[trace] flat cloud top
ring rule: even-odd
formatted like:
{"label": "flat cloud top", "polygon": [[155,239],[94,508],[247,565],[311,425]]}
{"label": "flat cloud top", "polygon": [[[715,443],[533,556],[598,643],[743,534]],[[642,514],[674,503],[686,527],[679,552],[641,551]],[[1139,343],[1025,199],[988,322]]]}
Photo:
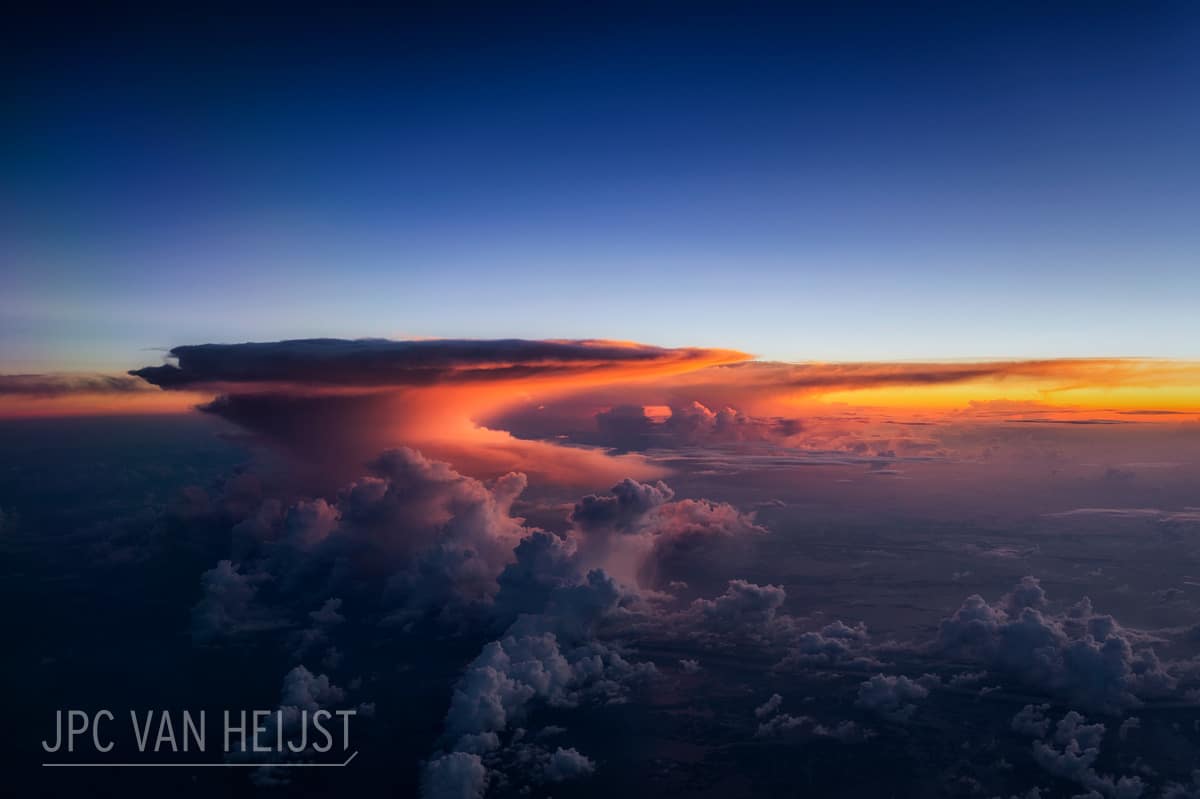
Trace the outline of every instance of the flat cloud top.
{"label": "flat cloud top", "polygon": [[480,382],[629,369],[650,372],[682,368],[687,369],[742,360],[749,357],[736,351],[700,348],[667,348],[604,340],[477,340],[455,339],[398,341],[382,339],[306,339],[275,342],[176,346],[169,353],[178,363],[132,370],[129,374],[166,389],[217,383],[301,383],[346,387],[422,386],[445,382]]}

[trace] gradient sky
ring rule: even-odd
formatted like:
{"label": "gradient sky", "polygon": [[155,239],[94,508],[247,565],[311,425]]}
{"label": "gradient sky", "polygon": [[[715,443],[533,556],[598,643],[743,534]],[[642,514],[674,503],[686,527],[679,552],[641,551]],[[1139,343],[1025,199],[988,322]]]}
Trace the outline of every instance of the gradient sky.
{"label": "gradient sky", "polygon": [[285,22],[219,14],[183,21],[54,19],[16,22],[3,58],[5,123],[0,154],[0,372],[126,369],[154,360],[145,347],[313,336],[600,337],[735,348],[767,358],[844,360],[977,357],[1200,356],[1200,225],[1200,102],[1200,9],[1190,3],[1082,4],[930,3],[906,9],[830,3],[728,18],[696,6],[644,11],[558,9],[519,16],[462,8],[422,17],[323,16]]}

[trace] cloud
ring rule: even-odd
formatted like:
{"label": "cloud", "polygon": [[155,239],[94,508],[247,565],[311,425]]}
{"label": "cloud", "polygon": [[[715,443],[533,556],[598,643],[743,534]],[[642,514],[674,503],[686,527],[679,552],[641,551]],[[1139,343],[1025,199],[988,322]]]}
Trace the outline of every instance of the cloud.
{"label": "cloud", "polygon": [[207,571],[201,577],[202,597],[192,610],[192,636],[199,642],[209,642],[233,635],[278,627],[280,623],[272,620],[255,602],[258,586],[266,578],[261,575],[243,574],[230,560],[222,560],[214,568]]}
{"label": "cloud", "polygon": [[779,712],[783,700],[781,694],[775,693],[766,702],[754,709],[754,715],[759,721],[755,734],[755,738],[771,738],[787,734],[797,730],[803,730],[815,737],[833,739],[844,743],[861,742],[875,735],[872,731],[862,728],[853,721],[842,721],[830,726],[819,723],[813,718],[806,715],[796,716]]}
{"label": "cloud", "polygon": [[604,340],[430,340],[396,341],[380,339],[307,339],[258,343],[189,345],[172,348],[169,354],[177,363],[139,369],[129,373],[167,390],[198,385],[275,384],[351,388],[372,388],[539,379],[608,372],[630,375],[692,369],[748,357],[735,351],[694,348],[672,349]]}
{"label": "cloud", "polygon": [[724,593],[712,599],[698,599],[693,601],[679,620],[689,626],[689,635],[708,645],[725,648],[734,647],[740,642],[763,644],[784,639],[794,631],[794,619],[780,611],[787,595],[781,585],[760,585],[741,579],[730,580]]}
{"label": "cloud", "polygon": [[1058,615],[1048,612],[1045,594],[1036,578],[1026,577],[996,604],[990,604],[978,595],[969,596],[953,615],[940,623],[937,645],[946,654],[974,659],[999,672],[1011,674],[1031,686],[1069,700],[1086,708],[1112,713],[1141,704],[1140,697],[1163,696],[1175,688],[1176,680],[1166,670],[1144,636],[1120,626],[1111,616],[1096,614],[1087,598]]}
{"label": "cloud", "polygon": [[856,666],[864,668],[879,666],[879,661],[869,653],[869,639],[866,627],[861,623],[852,627],[837,619],[820,630],[801,633],[776,668],[781,669],[810,667],[816,665],[831,665]]}
{"label": "cloud", "polygon": [[780,714],[769,718],[758,725],[755,736],[759,738],[765,738],[777,736],[800,729],[806,726],[815,726],[815,720],[808,716],[794,716],[787,714]]}
{"label": "cloud", "polygon": [[281,705],[285,707],[294,707],[311,713],[323,707],[342,702],[345,698],[344,691],[331,683],[330,679],[325,675],[315,675],[302,665],[295,667],[285,675],[282,688]]}
{"label": "cloud", "polygon": [[549,760],[543,770],[544,777],[550,782],[560,782],[589,775],[595,770],[595,763],[590,759],[573,748],[558,747],[554,753],[550,755]]}
{"label": "cloud", "polygon": [[[590,696],[606,702],[623,701],[626,686],[654,676],[654,665],[629,663],[618,650],[592,637],[595,624],[618,610],[620,596],[611,580],[599,570],[592,570],[581,584],[559,579],[545,593],[542,611],[521,613],[503,637],[488,643],[457,680],[445,719],[444,735],[450,752],[481,754],[502,751],[503,739],[514,723],[524,719],[535,702],[561,708],[575,707]],[[549,759],[541,776],[556,781],[587,775],[595,768],[591,760],[573,750],[558,749]],[[546,562],[543,554],[552,538],[537,533],[518,553],[518,560]],[[517,582],[516,573],[543,578],[526,563],[503,576],[506,590]],[[571,571],[558,563],[554,568],[565,575]],[[569,549],[558,554],[569,560]]]}
{"label": "cloud", "polygon": [[96,374],[81,374],[56,373],[52,374],[20,374],[0,375],[0,396],[17,396],[50,398],[73,394],[129,394],[153,390],[143,382],[132,376],[120,376]]}
{"label": "cloud", "polygon": [[1075,782],[1103,797],[1114,799],[1138,799],[1146,789],[1140,777],[1101,776],[1093,766],[1100,755],[1101,744],[1107,730],[1103,724],[1089,724],[1084,716],[1075,711],[1068,711],[1057,724],[1050,740],[1035,740],[1032,745],[1033,760],[1049,773],[1060,778]]}
{"label": "cloud", "polygon": [[652,484],[643,484],[627,478],[612,487],[607,495],[587,495],[577,502],[571,514],[571,520],[583,530],[589,532],[609,528],[628,533],[648,512],[670,501],[675,494],[662,480]]}
{"label": "cloud", "polygon": [[765,529],[755,524],[753,514],[743,513],[729,504],[690,499],[676,500],[674,491],[661,480],[652,484],[626,479],[613,486],[608,493],[586,495],[575,504],[570,516],[581,559],[593,565],[600,566],[628,584],[649,588],[661,588],[711,563],[722,543],[731,543],[743,537],[765,534]]}
{"label": "cloud", "polygon": [[642,405],[619,405],[595,414],[596,434],[578,434],[573,437],[582,443],[596,444],[620,451],[636,451],[756,443],[782,444],[801,431],[801,423],[795,419],[750,416],[729,405],[714,411],[699,401],[671,404],[667,417],[653,420]]}
{"label": "cloud", "polygon": [[134,376],[90,373],[43,373],[39,374],[0,374],[0,418],[19,418],[65,416],[181,413],[203,398],[190,392],[180,392],[170,395]]}
{"label": "cloud", "polygon": [[781,694],[775,693],[768,700],[754,710],[756,718],[762,719],[771,715],[778,711],[783,701]]}
{"label": "cloud", "polygon": [[182,346],[170,351],[179,363],[138,369],[129,373],[161,388],[208,392],[211,399],[199,408],[236,424],[261,442],[293,455],[303,468],[341,480],[354,475],[360,464],[382,447],[409,445],[453,462],[464,471],[482,476],[517,470],[558,482],[584,485],[631,476],[641,479],[659,477],[666,471],[632,455],[620,456],[544,441],[522,440],[478,421],[532,393],[548,398],[617,381],[640,381],[745,358],[738,352],[693,348],[671,349],[609,341],[437,340],[429,341],[345,340],[323,339],[266,343]]}
{"label": "cloud", "polygon": [[422,774],[422,795],[428,799],[480,799],[486,790],[489,780],[489,771],[478,754],[462,752],[452,752],[440,756],[427,763]]}
{"label": "cloud", "polygon": [[1032,737],[1039,738],[1044,737],[1049,729],[1050,721],[1045,714],[1050,708],[1049,704],[1033,705],[1027,703],[1013,718],[1010,725],[1013,731]]}
{"label": "cloud", "polygon": [[860,684],[856,702],[857,706],[878,712],[888,717],[900,720],[908,720],[916,710],[916,703],[928,697],[929,693],[928,685],[936,682],[936,678],[928,677],[915,681],[903,675],[889,675],[877,674]]}
{"label": "cloud", "polygon": [[774,386],[798,391],[821,392],[870,389],[894,386],[931,386],[983,381],[1028,380],[1055,381],[1060,392],[1082,385],[1160,385],[1168,383],[1185,383],[1194,380],[1196,364],[1192,362],[1112,358],[1078,359],[1061,359],[928,362],[901,362],[808,363],[794,364],[758,361],[725,365],[722,369],[738,375],[740,381],[750,384]]}

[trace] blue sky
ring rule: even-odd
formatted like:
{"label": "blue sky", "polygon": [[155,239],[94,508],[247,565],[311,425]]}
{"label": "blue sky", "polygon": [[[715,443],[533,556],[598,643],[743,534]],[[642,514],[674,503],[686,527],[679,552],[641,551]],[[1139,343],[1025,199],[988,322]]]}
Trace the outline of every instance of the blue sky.
{"label": "blue sky", "polygon": [[950,4],[817,6],[747,10],[735,16],[669,9],[493,15],[463,11],[423,17],[275,19],[212,15],[203,20],[75,20],[65,26],[32,24],[6,58],[8,127],[0,157],[0,249],[6,289],[0,299],[0,372],[126,368],[147,362],[146,347],[310,336],[601,337],[731,347],[784,360],[1123,355],[1197,357],[1200,230],[1200,104],[1200,13],[1189,4]]}

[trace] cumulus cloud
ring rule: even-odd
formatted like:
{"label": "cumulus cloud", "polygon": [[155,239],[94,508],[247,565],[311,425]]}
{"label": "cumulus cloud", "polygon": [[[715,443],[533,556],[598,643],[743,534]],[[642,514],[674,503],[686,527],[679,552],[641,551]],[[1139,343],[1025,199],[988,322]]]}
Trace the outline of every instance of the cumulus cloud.
{"label": "cumulus cloud", "polygon": [[583,443],[592,443],[622,451],[643,451],[653,449],[674,449],[756,443],[783,444],[801,431],[800,420],[773,416],[753,416],[728,405],[713,410],[698,400],[668,405],[669,414],[663,418],[651,418],[643,405],[618,405],[595,414],[596,435],[581,431],[573,437]]}
{"label": "cumulus cloud", "polygon": [[285,675],[282,688],[281,705],[285,707],[293,707],[314,712],[319,709],[343,701],[345,697],[344,691],[332,684],[326,674],[315,675],[302,665],[295,667]]}
{"label": "cumulus cloud", "polygon": [[866,626],[862,622],[852,627],[837,619],[818,631],[809,631],[800,634],[777,667],[781,669],[819,665],[837,665],[867,668],[878,666],[879,662],[869,650],[870,644]]}
{"label": "cumulus cloud", "polygon": [[202,596],[192,611],[192,635],[197,642],[208,642],[241,633],[271,628],[277,626],[255,602],[258,586],[265,578],[261,575],[244,574],[230,560],[222,560],[214,568],[207,571],[201,576]]}
{"label": "cumulus cloud", "polygon": [[833,739],[845,743],[863,742],[874,735],[872,731],[861,727],[853,721],[846,720],[830,725],[822,724],[810,716],[804,715],[798,716],[780,712],[783,701],[781,694],[775,693],[765,702],[754,709],[754,716],[759,722],[755,734],[755,738],[772,738],[800,730],[814,737]]}
{"label": "cumulus cloud", "polygon": [[[537,705],[571,709],[589,700],[605,703],[623,702],[630,687],[657,674],[654,665],[629,662],[620,649],[601,641],[596,630],[605,620],[618,617],[636,598],[602,569],[591,566],[583,545],[600,527],[607,531],[629,526],[638,515],[669,500],[672,494],[665,485],[647,486],[626,480],[609,498],[591,497],[577,505],[571,535],[561,536],[539,530],[528,531],[511,549],[511,560],[496,579],[498,589],[491,607],[495,618],[510,623],[504,635],[486,645],[457,680],[443,726],[447,752],[483,755],[485,767],[503,762],[503,754],[524,735],[513,731]],[[590,759],[573,749],[561,748],[542,758],[541,779],[555,782],[588,774],[596,767]]]}
{"label": "cumulus cloud", "polygon": [[621,532],[631,532],[648,512],[670,501],[675,494],[662,480],[652,484],[640,483],[630,479],[625,479],[611,488],[607,495],[588,494],[577,502],[571,514],[571,521],[587,532],[611,529]]}
{"label": "cumulus cloud", "polygon": [[782,703],[782,696],[776,692],[764,703],[755,709],[755,716],[761,719],[771,715],[778,711]]}
{"label": "cumulus cloud", "polygon": [[954,614],[940,623],[937,645],[945,653],[982,662],[998,672],[1010,674],[1033,686],[1089,709],[1115,713],[1140,704],[1140,697],[1163,696],[1175,688],[1177,681],[1164,667],[1144,636],[1120,626],[1111,616],[1095,613],[1087,597],[1061,614],[1047,612],[1045,594],[1036,578],[1026,577],[996,604],[990,604],[978,595],[969,596]]}
{"label": "cumulus cloud", "polygon": [[[476,602],[489,602],[498,590],[497,578],[514,557],[514,547],[528,531],[519,518],[512,516],[512,504],[527,485],[523,475],[507,474],[488,484],[462,474],[409,448],[385,451],[369,466],[373,473],[348,484],[332,499],[298,500],[285,509],[271,499],[234,529],[235,546],[243,559],[273,577],[278,590],[288,592],[319,581],[331,592],[341,586],[361,590],[369,584],[387,592],[394,602],[414,614]],[[320,632],[338,608],[330,606],[312,629]]]}
{"label": "cumulus cloud", "polygon": [[903,675],[889,675],[877,674],[860,684],[856,702],[857,706],[878,712],[888,717],[899,720],[907,720],[915,713],[917,703],[928,697],[930,689],[926,686],[936,683],[936,678],[930,679],[929,675],[919,680],[913,680]]}
{"label": "cumulus cloud", "polygon": [[815,726],[815,720],[808,716],[797,716],[783,713],[771,717],[761,722],[756,729],[755,737],[764,738],[777,736],[807,727]]}
{"label": "cumulus cloud", "polygon": [[698,639],[711,645],[730,647],[743,640],[764,643],[775,641],[791,633],[795,621],[780,610],[786,598],[786,591],[779,585],[760,585],[739,579],[730,580],[724,593],[713,599],[696,599],[683,615],[693,625]]}
{"label": "cumulus cloud", "polygon": [[608,493],[587,495],[576,503],[570,516],[581,557],[584,561],[604,568],[627,583],[648,588],[661,588],[689,575],[715,557],[715,548],[745,536],[765,534],[766,530],[755,523],[753,514],[743,513],[729,504],[693,499],[674,500],[674,491],[661,481],[651,484],[627,479],[613,486]]}
{"label": "cumulus cloud", "polygon": [[1040,738],[1045,736],[1049,728],[1051,722],[1045,715],[1050,706],[1046,704],[1037,705],[1027,704],[1013,718],[1010,725],[1013,731],[1032,737]]}
{"label": "cumulus cloud", "polygon": [[573,748],[558,747],[550,757],[543,771],[544,777],[551,782],[561,782],[589,775],[595,770],[595,763],[589,758],[583,755]]}
{"label": "cumulus cloud", "polygon": [[480,799],[486,790],[489,780],[489,771],[478,754],[463,752],[452,752],[440,756],[427,763],[422,773],[422,795],[428,799]]}
{"label": "cumulus cloud", "polygon": [[1068,711],[1057,724],[1051,739],[1034,741],[1032,745],[1033,760],[1046,771],[1058,777],[1075,782],[1101,796],[1116,799],[1138,799],[1146,789],[1140,777],[1127,777],[1101,776],[1093,766],[1100,755],[1101,745],[1107,728],[1101,723],[1088,723],[1086,718],[1075,711]]}

